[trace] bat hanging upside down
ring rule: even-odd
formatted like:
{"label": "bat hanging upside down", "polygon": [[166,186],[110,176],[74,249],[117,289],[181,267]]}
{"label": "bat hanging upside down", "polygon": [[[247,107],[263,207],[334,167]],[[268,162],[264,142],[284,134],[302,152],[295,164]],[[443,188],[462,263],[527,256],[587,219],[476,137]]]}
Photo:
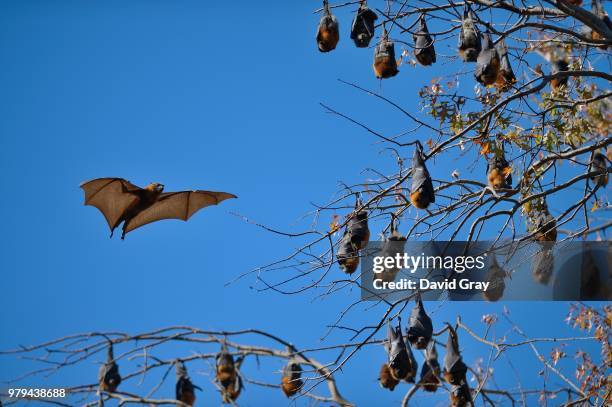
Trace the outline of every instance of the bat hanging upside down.
{"label": "bat hanging upside down", "polygon": [[290,359],[286,366],[284,368],[282,374],[281,384],[281,388],[286,397],[291,397],[298,393],[303,387],[303,382],[301,378],[302,370],[303,370],[299,363],[294,359]]}
{"label": "bat hanging upside down", "polygon": [[104,392],[113,393],[116,391],[122,380],[122,379],[119,373],[119,369],[114,359],[112,343],[109,343],[107,354],[107,361],[100,367],[98,380],[99,382],[99,389]]}
{"label": "bat hanging upside down", "polygon": [[331,13],[328,1],[324,0],[323,4],[324,14],[321,18],[319,24],[317,31],[317,38],[316,36],[319,51],[324,53],[329,52],[335,49],[339,40],[339,24],[337,18]]}
{"label": "bat hanging upside down", "polygon": [[435,195],[431,177],[425,165],[421,144],[417,144],[413,157],[412,164],[412,179],[410,199],[413,205],[417,208],[422,209],[426,209],[430,204],[435,202]]}
{"label": "bat hanging upside down", "polygon": [[163,192],[164,185],[157,183],[151,183],[143,189],[122,178],[99,178],[80,184],[85,193],[85,205],[93,206],[99,209],[105,217],[111,230],[111,238],[115,229],[123,222],[121,239],[125,238],[126,233],[149,223],[164,219],[180,219],[186,221],[198,210],[211,205],[216,205],[227,199],[238,197],[230,193],[198,190],[191,191]]}
{"label": "bat hanging upside down", "polygon": [[196,398],[195,393],[195,389],[202,390],[201,388],[193,384],[187,373],[186,367],[181,360],[176,363],[176,373],[177,379],[175,391],[176,393],[176,399],[188,405],[193,406]]}

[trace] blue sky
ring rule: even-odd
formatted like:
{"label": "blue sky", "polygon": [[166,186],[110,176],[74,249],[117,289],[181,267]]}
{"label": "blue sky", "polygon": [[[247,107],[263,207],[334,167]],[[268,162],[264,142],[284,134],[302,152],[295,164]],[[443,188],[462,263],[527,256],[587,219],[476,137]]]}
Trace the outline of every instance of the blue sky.
{"label": "blue sky", "polygon": [[[371,72],[371,50],[356,50],[348,38],[350,16],[343,11],[341,43],[336,53],[318,54],[313,36],[319,18],[311,13],[316,3],[163,1],[4,1],[0,6],[0,176],[4,192],[0,208],[6,215],[0,245],[0,267],[4,281],[0,303],[0,350],[79,332],[111,330],[135,333],[169,325],[189,324],[206,329],[258,328],[271,331],[302,347],[315,347],[347,339],[340,334],[321,344],[319,340],[339,311],[357,298],[359,292],[318,301],[312,293],[292,297],[254,291],[252,277],[229,286],[224,285],[239,274],[287,254],[296,245],[239,220],[229,212],[237,212],[262,223],[284,229],[299,225],[299,217],[312,208],[309,202],[322,202],[332,197],[339,181],[360,182],[363,167],[392,168],[392,161],[366,132],[325,113],[318,104],[322,101],[357,117],[368,117],[383,130],[398,131],[410,125],[402,116],[337,82],[337,78],[354,81],[400,100],[408,108],[416,111],[416,93],[420,86],[449,68],[442,63],[430,69],[402,67],[399,77],[380,85]],[[102,176],[121,176],[139,185],[161,181],[169,191],[198,188],[233,192],[240,198],[198,213],[189,223],[167,221],[149,225],[128,235],[125,241],[108,238],[107,224],[95,208],[84,206],[80,182]],[[352,361],[336,379],[345,397],[362,405],[401,400],[406,386],[392,393],[379,389],[375,377],[384,358],[383,349],[369,348]],[[533,336],[574,335],[563,323],[568,304],[508,303],[515,319]],[[453,321],[458,313],[482,332],[481,314],[501,312],[503,304],[451,303],[439,308],[431,303],[437,328],[444,321]],[[92,363],[31,385],[70,385],[94,379],[98,367]],[[286,399],[277,391],[249,386],[239,402],[245,405],[286,405]],[[540,384],[537,361],[531,353],[513,352],[515,366],[525,367],[524,386]],[[252,360],[245,373],[277,382],[280,361],[266,362],[259,371]],[[5,357],[0,361],[0,380],[11,377],[27,368],[27,362]],[[205,376],[191,374],[206,390],[199,398],[212,405],[219,399]],[[487,353],[466,339],[465,358],[470,363]],[[418,406],[444,405],[443,399],[416,397]],[[508,368],[496,372],[498,383],[515,382]],[[436,165],[436,172],[450,174],[453,161]],[[363,312],[364,323],[379,314]],[[181,347],[175,352],[186,355],[193,349]]]}

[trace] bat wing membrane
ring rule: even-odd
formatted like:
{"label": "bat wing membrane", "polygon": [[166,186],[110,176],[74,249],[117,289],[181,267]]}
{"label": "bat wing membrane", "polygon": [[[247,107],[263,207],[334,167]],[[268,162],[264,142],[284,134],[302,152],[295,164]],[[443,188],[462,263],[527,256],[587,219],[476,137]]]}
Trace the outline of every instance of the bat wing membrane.
{"label": "bat wing membrane", "polygon": [[195,190],[197,191],[182,191],[178,192],[162,193],[157,202],[131,219],[126,227],[126,233],[144,225],[160,220],[167,219],[178,219],[186,221],[197,211],[208,206],[216,205],[227,199],[236,198],[233,194],[222,192]]}
{"label": "bat wing membrane", "polygon": [[89,181],[84,182],[79,186],[85,191],[85,205],[93,206],[100,210],[104,216],[111,230],[116,227],[117,223],[127,208],[135,202],[138,198],[133,193],[142,189],[121,178],[99,178]]}

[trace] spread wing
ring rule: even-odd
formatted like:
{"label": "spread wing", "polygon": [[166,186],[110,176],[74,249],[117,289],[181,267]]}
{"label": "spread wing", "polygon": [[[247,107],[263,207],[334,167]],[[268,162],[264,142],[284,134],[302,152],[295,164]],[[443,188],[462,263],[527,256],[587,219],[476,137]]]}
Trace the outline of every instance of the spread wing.
{"label": "spread wing", "polygon": [[121,178],[100,178],[84,182],[79,186],[84,190],[85,196],[85,205],[93,206],[100,210],[106,219],[112,231],[117,225],[117,223],[127,208],[135,202],[138,198],[135,194],[142,189]]}
{"label": "spread wing", "polygon": [[196,190],[194,191],[182,191],[178,192],[162,193],[156,202],[130,220],[125,229],[126,233],[152,222],[164,219],[178,219],[186,221],[196,212],[201,209],[211,205],[216,205],[227,199],[238,197],[230,193],[209,191]]}

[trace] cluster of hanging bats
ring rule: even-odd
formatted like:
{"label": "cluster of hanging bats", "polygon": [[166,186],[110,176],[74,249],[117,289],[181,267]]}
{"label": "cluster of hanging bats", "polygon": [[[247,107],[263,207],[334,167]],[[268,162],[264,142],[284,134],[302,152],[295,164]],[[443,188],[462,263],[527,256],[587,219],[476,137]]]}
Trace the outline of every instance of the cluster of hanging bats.
{"label": "cluster of hanging bats", "polygon": [[[223,343],[221,350],[216,356],[216,373],[215,380],[220,389],[223,403],[232,404],[237,400],[243,388],[243,384],[239,368],[244,358],[240,357],[236,361]],[[100,404],[103,405],[102,398],[102,392],[111,393],[116,392],[122,380],[118,365],[114,359],[112,342],[108,344],[107,360],[100,368],[98,378],[100,396]],[[184,361],[175,361],[176,374],[175,399],[193,407],[196,399],[195,389],[203,390],[194,384],[189,376]],[[303,382],[301,378],[302,370],[301,365],[292,357],[283,369],[280,388],[287,397],[291,397],[298,393],[303,387]]]}
{"label": "cluster of hanging bats", "polygon": [[[477,25],[477,17],[467,1],[464,8],[458,42],[458,50],[463,62],[476,62],[475,77],[478,82],[486,86],[495,86],[501,90],[508,91],[517,80],[511,66],[507,48],[502,38],[494,45],[489,33],[481,33]],[[393,77],[399,72],[394,43],[390,40],[383,23],[383,33],[374,51],[373,71],[378,79],[385,79]],[[352,23],[350,37],[358,48],[367,48],[375,34],[375,22],[378,18],[377,14],[368,7],[366,0],[362,0]],[[328,0],[323,0],[323,13],[318,26],[316,40],[320,52],[329,52],[335,49],[340,39],[338,19],[331,12]],[[423,13],[419,20],[419,27],[413,34],[415,59],[423,66],[430,66],[436,62],[436,53],[432,36],[429,32]],[[569,69],[568,61],[549,54],[552,75]],[[593,13],[597,16],[612,30],[612,24],[603,7],[598,0],[593,0]],[[551,79],[551,86],[555,89],[567,85],[568,76]],[[591,39],[601,39],[597,32],[591,30]],[[568,2],[578,6],[582,1],[573,0]]]}
{"label": "cluster of hanging bats", "polygon": [[[472,400],[466,376],[468,368],[460,355],[457,332],[448,324],[448,334],[443,369],[440,368],[435,342],[432,338],[433,332],[432,320],[425,311],[420,296],[417,296],[415,305],[411,313],[407,330],[405,335],[403,334],[399,317],[395,328],[391,326],[391,321],[388,322],[388,331],[385,346],[388,358],[380,369],[379,382],[382,387],[392,391],[402,381],[416,384],[426,392],[435,392],[442,384],[442,378],[451,386],[450,395],[452,406],[457,407],[467,406]],[[418,364],[411,347],[425,351],[425,359],[421,369],[420,378],[417,380]]]}

